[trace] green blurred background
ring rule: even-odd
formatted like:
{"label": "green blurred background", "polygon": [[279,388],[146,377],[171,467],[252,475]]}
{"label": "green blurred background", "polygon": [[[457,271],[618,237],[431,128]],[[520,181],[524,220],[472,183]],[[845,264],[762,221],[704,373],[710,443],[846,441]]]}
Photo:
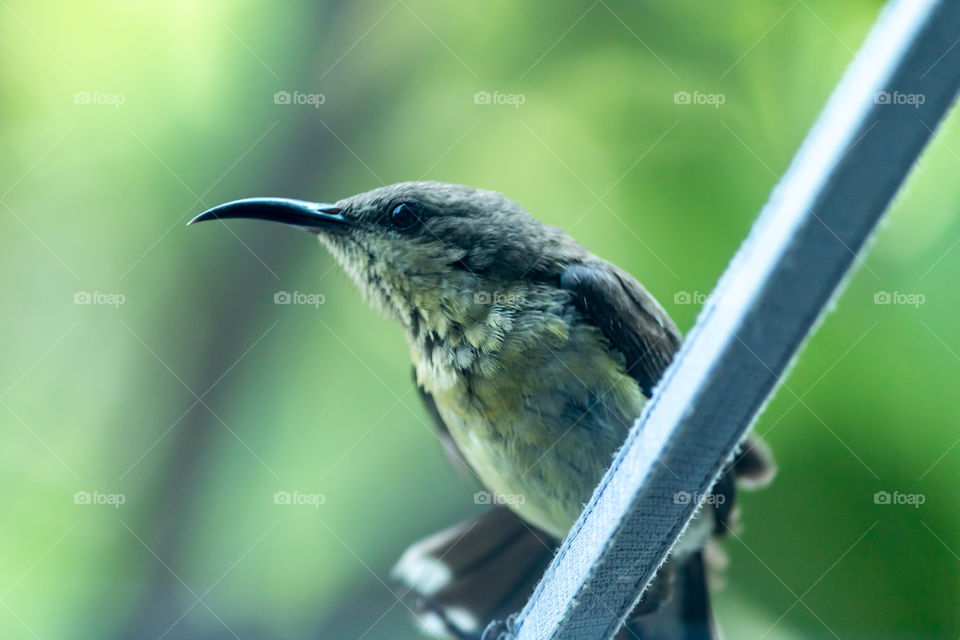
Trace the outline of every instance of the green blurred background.
{"label": "green blurred background", "polygon": [[[6,339],[0,373],[0,505],[0,638],[260,638],[414,639],[409,613],[391,592],[388,569],[410,541],[478,512],[472,483],[448,467],[410,383],[407,349],[397,328],[373,314],[312,237],[262,223],[183,227],[189,217],[221,201],[260,194],[331,200],[391,182],[429,177],[502,191],[642,280],[686,331],[879,12],[880,1],[588,3],[377,1],[355,3],[189,0],[150,4],[107,0],[66,3],[1,0],[0,10],[0,210]],[[730,560],[714,603],[725,638],[954,638],[960,635],[960,515],[957,508],[960,333],[958,315],[960,126],[953,116],[932,144],[841,298],[756,427],[775,450],[781,471],[772,488],[742,497],[744,530],[724,545]],[[874,504],[877,491],[923,495],[922,506]],[[278,490],[324,496],[319,506],[274,504]],[[319,306],[273,304],[280,291],[324,295]],[[679,91],[723,96],[720,106],[675,103]],[[923,304],[874,304],[877,292],[923,295]]]}

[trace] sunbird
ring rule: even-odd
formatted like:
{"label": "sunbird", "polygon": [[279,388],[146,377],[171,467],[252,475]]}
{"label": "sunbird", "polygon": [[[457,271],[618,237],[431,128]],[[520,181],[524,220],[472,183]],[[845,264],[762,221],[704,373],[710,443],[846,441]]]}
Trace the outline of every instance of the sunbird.
{"label": "sunbird", "polygon": [[[522,207],[500,193],[455,184],[423,181],[388,185],[329,204],[282,198],[251,198],[230,202],[206,211],[190,222],[246,217],[291,225],[315,234],[375,309],[399,324],[408,343],[417,387],[445,450],[484,485],[494,506],[482,515],[421,540],[404,552],[392,575],[409,589],[422,630],[434,637],[479,640],[511,637],[515,618],[595,488],[680,345],[681,333],[654,297],[629,273],[594,255],[561,230],[536,220]],[[735,482],[761,484],[773,473],[769,455],[760,442],[744,442],[713,489],[711,495],[616,637],[652,640],[713,638],[715,632],[709,604],[705,558],[705,546],[733,526]]]}

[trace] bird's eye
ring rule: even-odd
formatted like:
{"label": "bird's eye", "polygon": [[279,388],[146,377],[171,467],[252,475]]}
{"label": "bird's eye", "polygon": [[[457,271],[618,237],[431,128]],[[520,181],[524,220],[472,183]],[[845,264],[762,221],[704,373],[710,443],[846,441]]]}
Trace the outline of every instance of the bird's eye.
{"label": "bird's eye", "polygon": [[389,211],[389,220],[391,225],[396,229],[402,231],[408,231],[417,226],[420,222],[420,214],[419,207],[413,203],[405,202],[401,202],[392,206]]}

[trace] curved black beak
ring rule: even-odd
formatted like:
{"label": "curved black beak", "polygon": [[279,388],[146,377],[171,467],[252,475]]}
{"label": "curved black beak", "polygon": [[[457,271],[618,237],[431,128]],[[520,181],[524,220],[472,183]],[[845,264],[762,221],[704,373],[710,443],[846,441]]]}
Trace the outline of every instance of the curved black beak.
{"label": "curved black beak", "polygon": [[316,233],[323,231],[343,232],[349,229],[350,223],[341,213],[340,209],[333,204],[318,203],[286,198],[247,198],[226,203],[210,209],[192,219],[188,225],[208,220],[238,218],[256,219],[282,223],[298,227],[304,230]]}

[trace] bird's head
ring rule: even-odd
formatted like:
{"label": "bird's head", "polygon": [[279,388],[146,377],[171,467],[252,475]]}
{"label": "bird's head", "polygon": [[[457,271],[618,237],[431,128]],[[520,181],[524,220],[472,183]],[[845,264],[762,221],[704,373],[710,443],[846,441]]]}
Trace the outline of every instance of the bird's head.
{"label": "bird's head", "polygon": [[537,221],[519,205],[499,193],[458,185],[434,182],[405,182],[375,189],[329,204],[277,198],[254,198],[232,202],[211,209],[190,222],[231,218],[252,218],[289,224],[316,234],[352,278],[371,304],[403,325],[414,340],[426,330],[442,339],[455,331],[463,333],[482,326],[478,341],[493,330],[489,328],[509,322],[517,310],[525,304],[554,304],[552,286],[546,286],[570,260],[581,258],[586,252],[562,231]]}

